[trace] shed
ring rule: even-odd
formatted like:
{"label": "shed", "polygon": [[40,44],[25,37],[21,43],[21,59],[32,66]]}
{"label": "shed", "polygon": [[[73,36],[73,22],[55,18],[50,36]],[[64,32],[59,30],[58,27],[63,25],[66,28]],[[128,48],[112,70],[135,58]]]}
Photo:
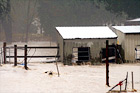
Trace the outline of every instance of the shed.
{"label": "shed", "polygon": [[128,26],[133,25],[140,25],[140,18],[135,18],[137,19],[127,20],[124,25]]}
{"label": "shed", "polygon": [[133,62],[139,59],[140,59],[140,47],[139,49],[140,45],[140,26],[113,26],[114,30],[118,37],[118,44],[122,46],[122,48],[124,51],[124,59],[129,62],[131,61]]}
{"label": "shed", "polygon": [[109,44],[112,45],[112,44],[116,44],[117,38],[117,36],[109,27],[105,26],[97,26],[93,27],[56,27],[56,29],[58,33],[58,41],[60,48],[59,47],[60,60],[66,64],[71,64],[71,62],[85,61],[86,62],[91,60],[92,59],[99,59],[100,57],[100,53],[102,49],[106,47],[106,40],[109,40]]}

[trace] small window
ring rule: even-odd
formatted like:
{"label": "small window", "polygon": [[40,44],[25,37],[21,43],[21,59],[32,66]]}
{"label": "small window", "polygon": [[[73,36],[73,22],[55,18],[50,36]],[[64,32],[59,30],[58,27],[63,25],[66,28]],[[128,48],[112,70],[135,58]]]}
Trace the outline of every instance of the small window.
{"label": "small window", "polygon": [[140,46],[137,46],[135,49],[135,59],[140,60]]}
{"label": "small window", "polygon": [[83,62],[89,61],[90,57],[90,48],[88,47],[76,47],[78,48],[73,48],[73,54],[74,58],[73,56],[73,62],[81,61],[81,62],[85,61]]}

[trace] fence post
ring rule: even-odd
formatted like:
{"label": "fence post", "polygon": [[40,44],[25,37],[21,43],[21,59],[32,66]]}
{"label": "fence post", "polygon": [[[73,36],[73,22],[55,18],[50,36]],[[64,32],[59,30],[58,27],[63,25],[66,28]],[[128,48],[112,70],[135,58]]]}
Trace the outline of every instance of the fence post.
{"label": "fence post", "polygon": [[133,76],[133,72],[131,72],[132,76],[132,89],[134,89],[134,83]]}
{"label": "fence post", "polygon": [[10,59],[10,46],[9,49],[9,62],[11,62]]}
{"label": "fence post", "polygon": [[[57,57],[57,60],[55,56],[56,66],[58,74],[58,78],[60,75],[58,65],[57,63],[58,59]],[[57,50],[57,55],[56,56],[60,55],[59,54],[59,47]],[[59,46],[59,45],[60,44],[56,45]]]}
{"label": "fence post", "polygon": [[3,64],[3,48],[1,48],[1,64]]}
{"label": "fence post", "polygon": [[106,85],[109,86],[109,65],[108,58],[109,54],[108,49],[108,40],[106,40]]}
{"label": "fence post", "polygon": [[14,45],[14,66],[17,66],[17,45]]}
{"label": "fence post", "polygon": [[127,84],[128,76],[128,72],[127,72],[125,85],[125,91],[127,88]]}
{"label": "fence post", "polygon": [[117,60],[117,54],[118,44],[116,44],[115,53],[115,59],[116,63],[118,63]]}
{"label": "fence post", "polygon": [[2,54],[2,51],[0,49],[0,67],[2,63],[1,64],[2,61],[1,60],[2,56],[1,58]]}
{"label": "fence post", "polygon": [[4,42],[3,45],[3,51],[4,55],[3,53],[4,57],[3,55],[4,59],[4,64],[6,64],[6,42]]}
{"label": "fence post", "polygon": [[26,70],[28,69],[27,64],[27,45],[25,45],[25,49],[24,56],[24,66]]}

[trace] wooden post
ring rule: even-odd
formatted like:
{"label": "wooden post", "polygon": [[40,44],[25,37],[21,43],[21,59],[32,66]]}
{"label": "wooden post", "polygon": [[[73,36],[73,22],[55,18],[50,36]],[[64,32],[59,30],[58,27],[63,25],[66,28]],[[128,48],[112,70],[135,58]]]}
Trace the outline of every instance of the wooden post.
{"label": "wooden post", "polygon": [[6,42],[4,42],[3,45],[3,51],[4,55],[3,53],[4,57],[3,55],[4,59],[4,64],[6,64]]}
{"label": "wooden post", "polygon": [[134,83],[133,76],[133,72],[131,72],[132,76],[132,89],[134,89]]}
{"label": "wooden post", "polygon": [[14,66],[17,66],[17,45],[14,45]]}
{"label": "wooden post", "polygon": [[117,54],[118,44],[116,44],[115,53],[115,59],[116,63],[118,63],[117,60]]}
{"label": "wooden post", "polygon": [[[56,66],[58,74],[58,78],[60,75],[59,70],[57,62],[58,57],[57,60],[55,56],[56,63]],[[57,50],[57,57],[59,54],[59,48]],[[59,44],[57,45],[59,46]]]}
{"label": "wooden post", "polygon": [[1,64],[2,60],[1,62],[2,51],[0,49],[0,67],[2,63]]}
{"label": "wooden post", "polygon": [[108,40],[106,40],[106,85],[109,86],[109,68],[108,55],[109,57],[108,45],[108,43],[109,45]]}
{"label": "wooden post", "polygon": [[60,75],[58,67],[57,60],[56,61],[56,65],[58,74],[58,78]]}
{"label": "wooden post", "polygon": [[10,46],[9,49],[9,62],[11,62],[10,59]]}
{"label": "wooden post", "polygon": [[121,93],[121,84],[120,86],[120,93]]}
{"label": "wooden post", "polygon": [[27,64],[27,45],[25,45],[25,49],[24,52],[25,50],[24,55],[24,66],[26,70],[28,69]]}
{"label": "wooden post", "polygon": [[127,72],[125,85],[125,91],[127,88],[127,84],[128,76],[128,72]]}
{"label": "wooden post", "polygon": [[1,64],[3,64],[3,49],[1,47]]}

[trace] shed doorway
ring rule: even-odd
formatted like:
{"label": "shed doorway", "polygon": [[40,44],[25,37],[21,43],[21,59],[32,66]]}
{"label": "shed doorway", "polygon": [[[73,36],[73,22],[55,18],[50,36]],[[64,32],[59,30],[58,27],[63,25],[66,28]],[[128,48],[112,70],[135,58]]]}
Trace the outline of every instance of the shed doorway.
{"label": "shed doorway", "polygon": [[90,48],[88,47],[75,47],[77,48],[73,48],[73,57],[72,62],[76,63],[77,62],[86,62],[90,60]]}

